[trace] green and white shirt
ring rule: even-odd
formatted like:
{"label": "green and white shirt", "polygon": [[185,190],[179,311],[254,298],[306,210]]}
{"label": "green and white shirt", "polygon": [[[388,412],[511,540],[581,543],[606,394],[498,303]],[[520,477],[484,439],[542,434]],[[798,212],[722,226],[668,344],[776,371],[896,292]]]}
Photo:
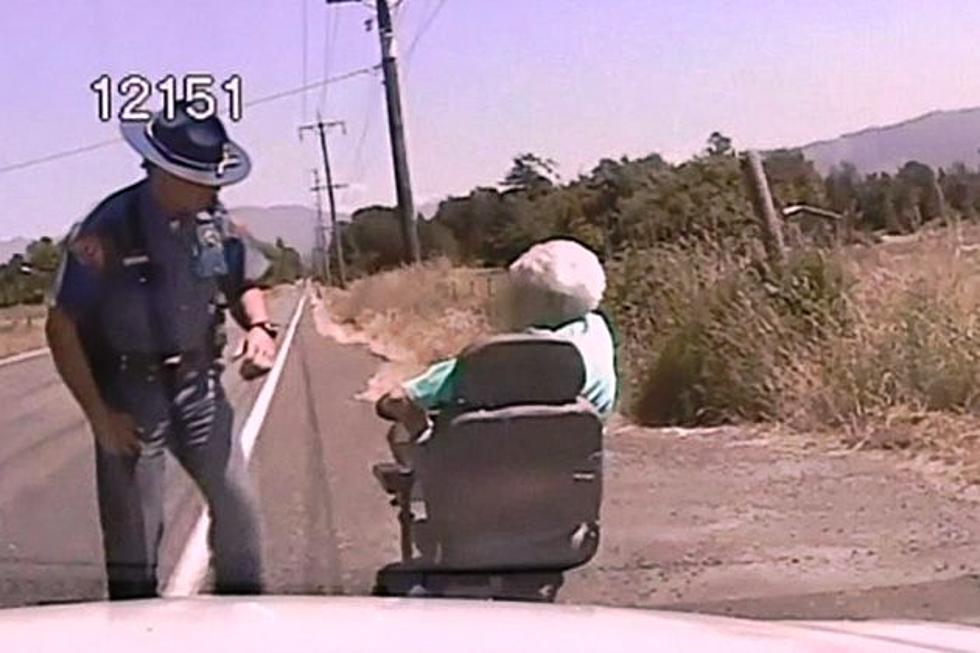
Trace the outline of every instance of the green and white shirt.
{"label": "green and white shirt", "polygon": [[[566,339],[576,346],[582,357],[586,372],[584,384],[581,395],[593,404],[604,420],[612,413],[617,395],[617,379],[615,365],[615,348],[612,333],[604,317],[593,311],[581,318],[565,324],[556,329],[538,328],[527,329],[526,333],[551,335]],[[434,364],[421,374],[403,383],[405,391],[415,404],[426,410],[435,411],[452,404],[456,393],[457,379],[457,358],[451,358]]]}

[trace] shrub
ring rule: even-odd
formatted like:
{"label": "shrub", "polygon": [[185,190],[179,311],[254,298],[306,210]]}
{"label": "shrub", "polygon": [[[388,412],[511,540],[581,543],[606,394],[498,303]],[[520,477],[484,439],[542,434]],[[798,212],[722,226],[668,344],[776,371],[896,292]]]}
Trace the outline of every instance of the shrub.
{"label": "shrub", "polygon": [[668,247],[633,253],[610,264],[611,280],[608,301],[624,337],[619,356],[629,362],[624,371],[626,408],[643,424],[711,424],[729,421],[771,419],[781,414],[780,370],[792,362],[798,354],[847,326],[847,276],[835,256],[811,252],[794,256],[780,274],[769,273],[746,249],[700,243],[691,247]]}

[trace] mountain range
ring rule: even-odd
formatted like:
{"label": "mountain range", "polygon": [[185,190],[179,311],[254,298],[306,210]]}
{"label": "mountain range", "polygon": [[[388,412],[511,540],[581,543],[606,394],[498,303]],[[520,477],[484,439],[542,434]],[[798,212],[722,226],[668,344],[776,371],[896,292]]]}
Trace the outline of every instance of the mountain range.
{"label": "mountain range", "polygon": [[[287,204],[266,207],[252,206],[242,206],[228,209],[233,218],[243,223],[256,238],[272,244],[281,237],[285,244],[297,250],[305,261],[309,261],[315,244],[315,235],[316,213],[314,209],[300,205]],[[32,239],[22,237],[0,240],[0,263],[6,262],[15,254],[24,252]],[[432,217],[438,206],[438,201],[421,204],[418,211],[425,217]],[[350,220],[349,213],[338,213],[338,221],[345,222]],[[329,226],[329,218],[325,212],[324,219]],[[328,226],[327,239],[329,244],[330,234]]]}
{"label": "mountain range", "polygon": [[[236,219],[245,224],[254,235],[261,240],[272,243],[281,237],[285,244],[296,249],[304,260],[309,260],[315,244],[315,235],[316,213],[314,209],[299,205],[277,205],[269,207],[243,206],[229,209],[229,213]],[[438,207],[438,202],[428,202],[420,205],[417,210],[426,218],[432,217]],[[346,222],[350,220],[349,213],[338,213],[338,222]],[[328,226],[327,241],[329,245],[330,238],[328,213],[324,212],[324,219]]]}
{"label": "mountain range", "polygon": [[806,157],[814,162],[819,172],[825,173],[833,166],[845,161],[852,163],[861,173],[894,172],[909,160],[915,160],[935,168],[946,166],[959,161],[974,169],[980,162],[980,107],[932,112],[912,119],[889,125],[868,128],[832,139],[813,142],[800,148]]}
{"label": "mountain range", "polygon": [[[315,243],[316,210],[300,205],[276,205],[269,207],[246,206],[229,208],[229,213],[234,219],[243,223],[254,236],[260,240],[272,243],[281,237],[285,244],[297,250],[305,261],[310,259]],[[349,220],[349,215],[338,215],[339,220]]]}

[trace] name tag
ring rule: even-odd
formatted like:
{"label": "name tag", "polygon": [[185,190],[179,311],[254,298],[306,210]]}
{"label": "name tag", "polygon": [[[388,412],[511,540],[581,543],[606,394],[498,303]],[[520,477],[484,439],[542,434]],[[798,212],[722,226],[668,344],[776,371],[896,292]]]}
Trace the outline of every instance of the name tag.
{"label": "name tag", "polygon": [[126,267],[130,267],[144,264],[149,263],[149,257],[146,255],[135,255],[131,256],[125,257],[122,260],[122,265]]}

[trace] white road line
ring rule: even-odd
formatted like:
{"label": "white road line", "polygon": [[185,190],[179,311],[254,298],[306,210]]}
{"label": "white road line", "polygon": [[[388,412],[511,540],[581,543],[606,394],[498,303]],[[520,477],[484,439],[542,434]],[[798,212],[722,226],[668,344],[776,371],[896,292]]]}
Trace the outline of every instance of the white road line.
{"label": "white road line", "polygon": [[[186,597],[197,593],[204,581],[208,570],[208,557],[207,534],[210,521],[207,511],[203,510],[194,526],[171,576],[161,593],[166,597]],[[263,424],[280,377],[307,299],[305,290],[298,302],[273,366],[261,389],[243,426],[240,435],[241,443],[246,461],[250,459],[259,432]]]}
{"label": "white road line", "polygon": [[45,347],[24,352],[4,358],[0,359],[0,367],[45,355],[50,353],[49,348]]}

